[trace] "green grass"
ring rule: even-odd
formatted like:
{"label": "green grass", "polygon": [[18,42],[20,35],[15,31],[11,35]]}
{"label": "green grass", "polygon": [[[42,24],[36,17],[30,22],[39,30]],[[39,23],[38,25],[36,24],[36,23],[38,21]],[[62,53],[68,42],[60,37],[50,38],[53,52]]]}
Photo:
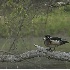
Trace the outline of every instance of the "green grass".
{"label": "green grass", "polygon": [[[70,9],[69,11],[70,6],[70,5],[66,7],[64,7],[64,6],[59,8],[53,9],[53,11],[48,13],[48,19],[47,16],[46,10],[40,13],[38,10],[37,14],[38,13],[37,15],[34,11],[29,13],[29,14],[24,20],[24,22],[22,22],[23,24],[21,32],[20,30],[20,35],[25,36],[30,36],[28,35],[33,36],[42,36],[46,34],[54,34],[52,35],[59,34],[63,34],[69,36],[70,36]],[[16,34],[19,28],[18,29],[19,24],[19,20],[21,20],[19,15],[16,19],[11,19],[13,18],[9,17],[6,18],[4,23],[2,23],[0,22],[1,23],[0,26],[0,36],[5,37],[11,36],[10,35],[14,37]],[[5,22],[8,21],[9,21],[9,23]],[[34,13],[35,15],[33,18]],[[2,21],[4,21],[3,19]],[[5,24],[6,23],[8,24]]]}
{"label": "green grass", "polygon": [[[59,34],[60,33],[61,34],[65,33],[65,34],[70,35],[70,29],[69,29],[69,26],[70,26],[70,20],[69,20],[70,19],[70,15],[69,14],[70,14],[70,12],[64,12],[62,9],[64,9],[61,7],[60,10],[56,10],[54,11],[55,12],[49,15],[49,17],[48,17],[48,25],[46,25],[47,29],[50,31],[50,33],[52,33],[52,34]],[[61,11],[60,11],[61,10]]]}
{"label": "green grass", "polygon": [[[33,20],[35,32],[36,33],[39,35],[45,34],[54,34],[52,35],[59,34],[63,34],[69,36],[70,36],[70,11],[66,11],[65,12],[64,7],[60,7],[59,9],[55,9],[51,12],[48,14],[48,19],[46,14],[41,14],[34,17],[36,18],[33,18]],[[69,5],[69,7],[70,7],[70,6]],[[42,33],[43,34],[41,34],[41,33]]]}

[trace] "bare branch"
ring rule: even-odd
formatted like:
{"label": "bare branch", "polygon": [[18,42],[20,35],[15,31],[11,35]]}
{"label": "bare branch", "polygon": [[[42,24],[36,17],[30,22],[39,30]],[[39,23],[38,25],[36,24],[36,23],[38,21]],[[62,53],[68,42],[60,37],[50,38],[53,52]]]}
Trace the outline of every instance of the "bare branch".
{"label": "bare branch", "polygon": [[29,59],[36,57],[46,57],[52,59],[61,60],[66,61],[70,61],[70,51],[69,53],[57,51],[48,51],[48,49],[34,44],[35,47],[37,47],[37,50],[32,50],[18,55],[12,55],[14,54],[10,55],[12,54],[4,55],[0,55],[0,62],[19,62],[24,60]]}

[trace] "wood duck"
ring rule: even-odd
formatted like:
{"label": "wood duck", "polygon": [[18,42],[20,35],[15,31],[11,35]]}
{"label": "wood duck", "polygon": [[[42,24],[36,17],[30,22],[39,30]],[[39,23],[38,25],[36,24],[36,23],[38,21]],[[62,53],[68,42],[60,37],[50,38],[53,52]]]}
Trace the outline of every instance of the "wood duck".
{"label": "wood duck", "polygon": [[50,35],[46,35],[44,38],[44,43],[46,47],[49,47],[49,50],[53,50],[50,48],[54,48],[55,51],[55,47],[62,45],[66,43],[70,43],[68,41],[61,39],[63,38],[57,37],[51,37]]}

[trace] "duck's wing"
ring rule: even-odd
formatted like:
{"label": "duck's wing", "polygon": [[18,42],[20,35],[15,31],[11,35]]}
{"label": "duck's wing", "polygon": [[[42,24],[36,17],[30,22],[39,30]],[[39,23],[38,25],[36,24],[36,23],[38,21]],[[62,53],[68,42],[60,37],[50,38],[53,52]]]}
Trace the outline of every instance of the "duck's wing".
{"label": "duck's wing", "polygon": [[61,38],[57,37],[52,37],[49,39],[54,40],[61,40]]}

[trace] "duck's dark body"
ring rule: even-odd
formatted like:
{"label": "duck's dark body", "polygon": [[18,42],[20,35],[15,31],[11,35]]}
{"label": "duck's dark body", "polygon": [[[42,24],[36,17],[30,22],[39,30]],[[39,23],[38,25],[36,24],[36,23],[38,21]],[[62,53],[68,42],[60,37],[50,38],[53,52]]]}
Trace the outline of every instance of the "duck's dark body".
{"label": "duck's dark body", "polygon": [[46,35],[44,39],[44,42],[45,46],[46,46],[50,48],[54,47],[55,50],[55,47],[62,45],[66,43],[70,43],[68,41],[64,40],[60,39],[62,38],[56,37],[51,37],[50,35]]}

